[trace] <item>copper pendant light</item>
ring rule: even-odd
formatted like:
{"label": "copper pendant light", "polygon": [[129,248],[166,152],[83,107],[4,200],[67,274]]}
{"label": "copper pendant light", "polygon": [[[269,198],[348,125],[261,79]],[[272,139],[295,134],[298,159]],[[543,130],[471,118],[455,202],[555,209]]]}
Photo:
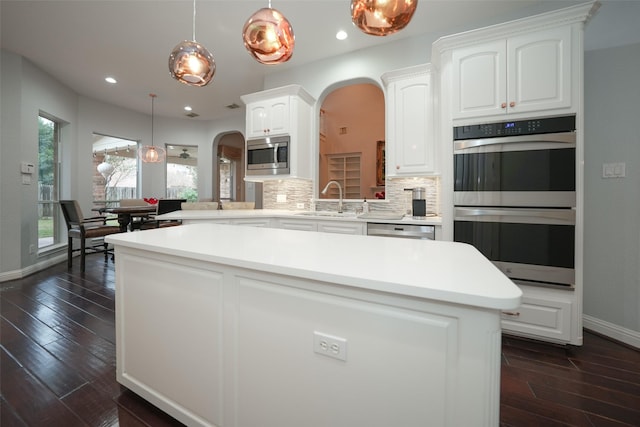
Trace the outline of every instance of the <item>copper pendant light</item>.
{"label": "copper pendant light", "polygon": [[202,87],[211,82],[216,68],[215,62],[212,54],[202,45],[196,41],[195,32],[196,9],[195,0],[193,2],[193,41],[186,40],[178,44],[170,54],[168,63],[171,76],[175,79],[182,83],[192,86]]}
{"label": "copper pendant light", "polygon": [[142,146],[139,151],[139,158],[145,163],[159,163],[164,162],[166,155],[166,150],[161,147],[154,147],[154,101],[157,95],[153,94],[148,94],[151,98],[151,145]]}
{"label": "copper pendant light", "polygon": [[287,19],[277,10],[271,8],[271,3],[269,0],[269,7],[260,9],[249,18],[244,25],[243,30],[243,40],[246,48],[254,59],[263,64],[268,65],[282,63],[288,61],[291,57],[293,53],[295,42],[295,38],[292,27]]}
{"label": "copper pendant light", "polygon": [[367,34],[378,36],[385,36],[401,30],[408,25],[417,7],[418,0],[351,0],[351,10],[352,22],[360,29]]}

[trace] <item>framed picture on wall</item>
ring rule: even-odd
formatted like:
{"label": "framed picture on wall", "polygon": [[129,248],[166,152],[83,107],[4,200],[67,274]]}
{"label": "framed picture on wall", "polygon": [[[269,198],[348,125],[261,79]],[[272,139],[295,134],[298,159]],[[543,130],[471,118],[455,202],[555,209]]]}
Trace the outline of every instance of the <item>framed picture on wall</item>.
{"label": "framed picture on wall", "polygon": [[376,186],[385,186],[385,141],[377,141],[376,164]]}

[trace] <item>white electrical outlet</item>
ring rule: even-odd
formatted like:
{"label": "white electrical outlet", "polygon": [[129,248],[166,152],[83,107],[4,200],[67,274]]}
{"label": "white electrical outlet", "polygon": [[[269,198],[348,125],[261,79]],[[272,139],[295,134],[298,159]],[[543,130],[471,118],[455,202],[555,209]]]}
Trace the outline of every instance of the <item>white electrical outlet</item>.
{"label": "white electrical outlet", "polygon": [[304,203],[297,203],[296,205],[297,209],[304,209],[305,207]]}
{"label": "white electrical outlet", "polygon": [[322,355],[341,360],[346,361],[347,355],[347,339],[335,336],[334,336],[316,331],[314,331],[314,352]]}

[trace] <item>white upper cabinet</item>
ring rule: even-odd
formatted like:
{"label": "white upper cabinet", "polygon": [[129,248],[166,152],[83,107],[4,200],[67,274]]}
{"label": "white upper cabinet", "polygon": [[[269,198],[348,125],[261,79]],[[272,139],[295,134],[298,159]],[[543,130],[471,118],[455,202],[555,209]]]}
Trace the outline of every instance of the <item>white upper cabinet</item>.
{"label": "white upper cabinet", "polygon": [[386,88],[385,102],[386,106],[386,172],[388,177],[401,176],[431,175],[436,172],[434,132],[433,101],[431,70],[429,63],[387,73],[381,76]]}
{"label": "white upper cabinet", "polygon": [[283,87],[271,89],[260,92],[244,95],[240,98],[246,105],[246,140],[261,138],[269,136],[289,135],[289,163],[290,173],[286,175],[252,175],[245,179],[260,181],[267,179],[300,178],[311,179],[312,159],[311,141],[313,141],[312,131],[314,98],[299,85],[289,85]]}
{"label": "white upper cabinet", "polygon": [[566,26],[473,45],[453,50],[452,55],[452,119],[459,119],[541,111],[569,109],[572,105],[571,89],[572,63],[571,28]]}
{"label": "white upper cabinet", "polygon": [[256,138],[266,136],[275,136],[289,133],[290,129],[290,104],[288,95],[263,101],[257,101],[248,105],[246,117],[247,138]]}

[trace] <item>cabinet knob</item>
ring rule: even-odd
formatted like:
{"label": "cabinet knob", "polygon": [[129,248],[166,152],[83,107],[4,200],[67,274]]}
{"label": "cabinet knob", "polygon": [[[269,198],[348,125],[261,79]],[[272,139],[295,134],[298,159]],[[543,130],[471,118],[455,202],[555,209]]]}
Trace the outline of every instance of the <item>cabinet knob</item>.
{"label": "cabinet knob", "polygon": [[400,169],[400,165],[396,165],[396,170],[399,170]]}
{"label": "cabinet knob", "polygon": [[509,105],[511,107],[515,107],[516,103],[512,101],[511,101]]}
{"label": "cabinet knob", "polygon": [[502,103],[501,106],[501,108],[505,109],[507,105],[506,103]]}

